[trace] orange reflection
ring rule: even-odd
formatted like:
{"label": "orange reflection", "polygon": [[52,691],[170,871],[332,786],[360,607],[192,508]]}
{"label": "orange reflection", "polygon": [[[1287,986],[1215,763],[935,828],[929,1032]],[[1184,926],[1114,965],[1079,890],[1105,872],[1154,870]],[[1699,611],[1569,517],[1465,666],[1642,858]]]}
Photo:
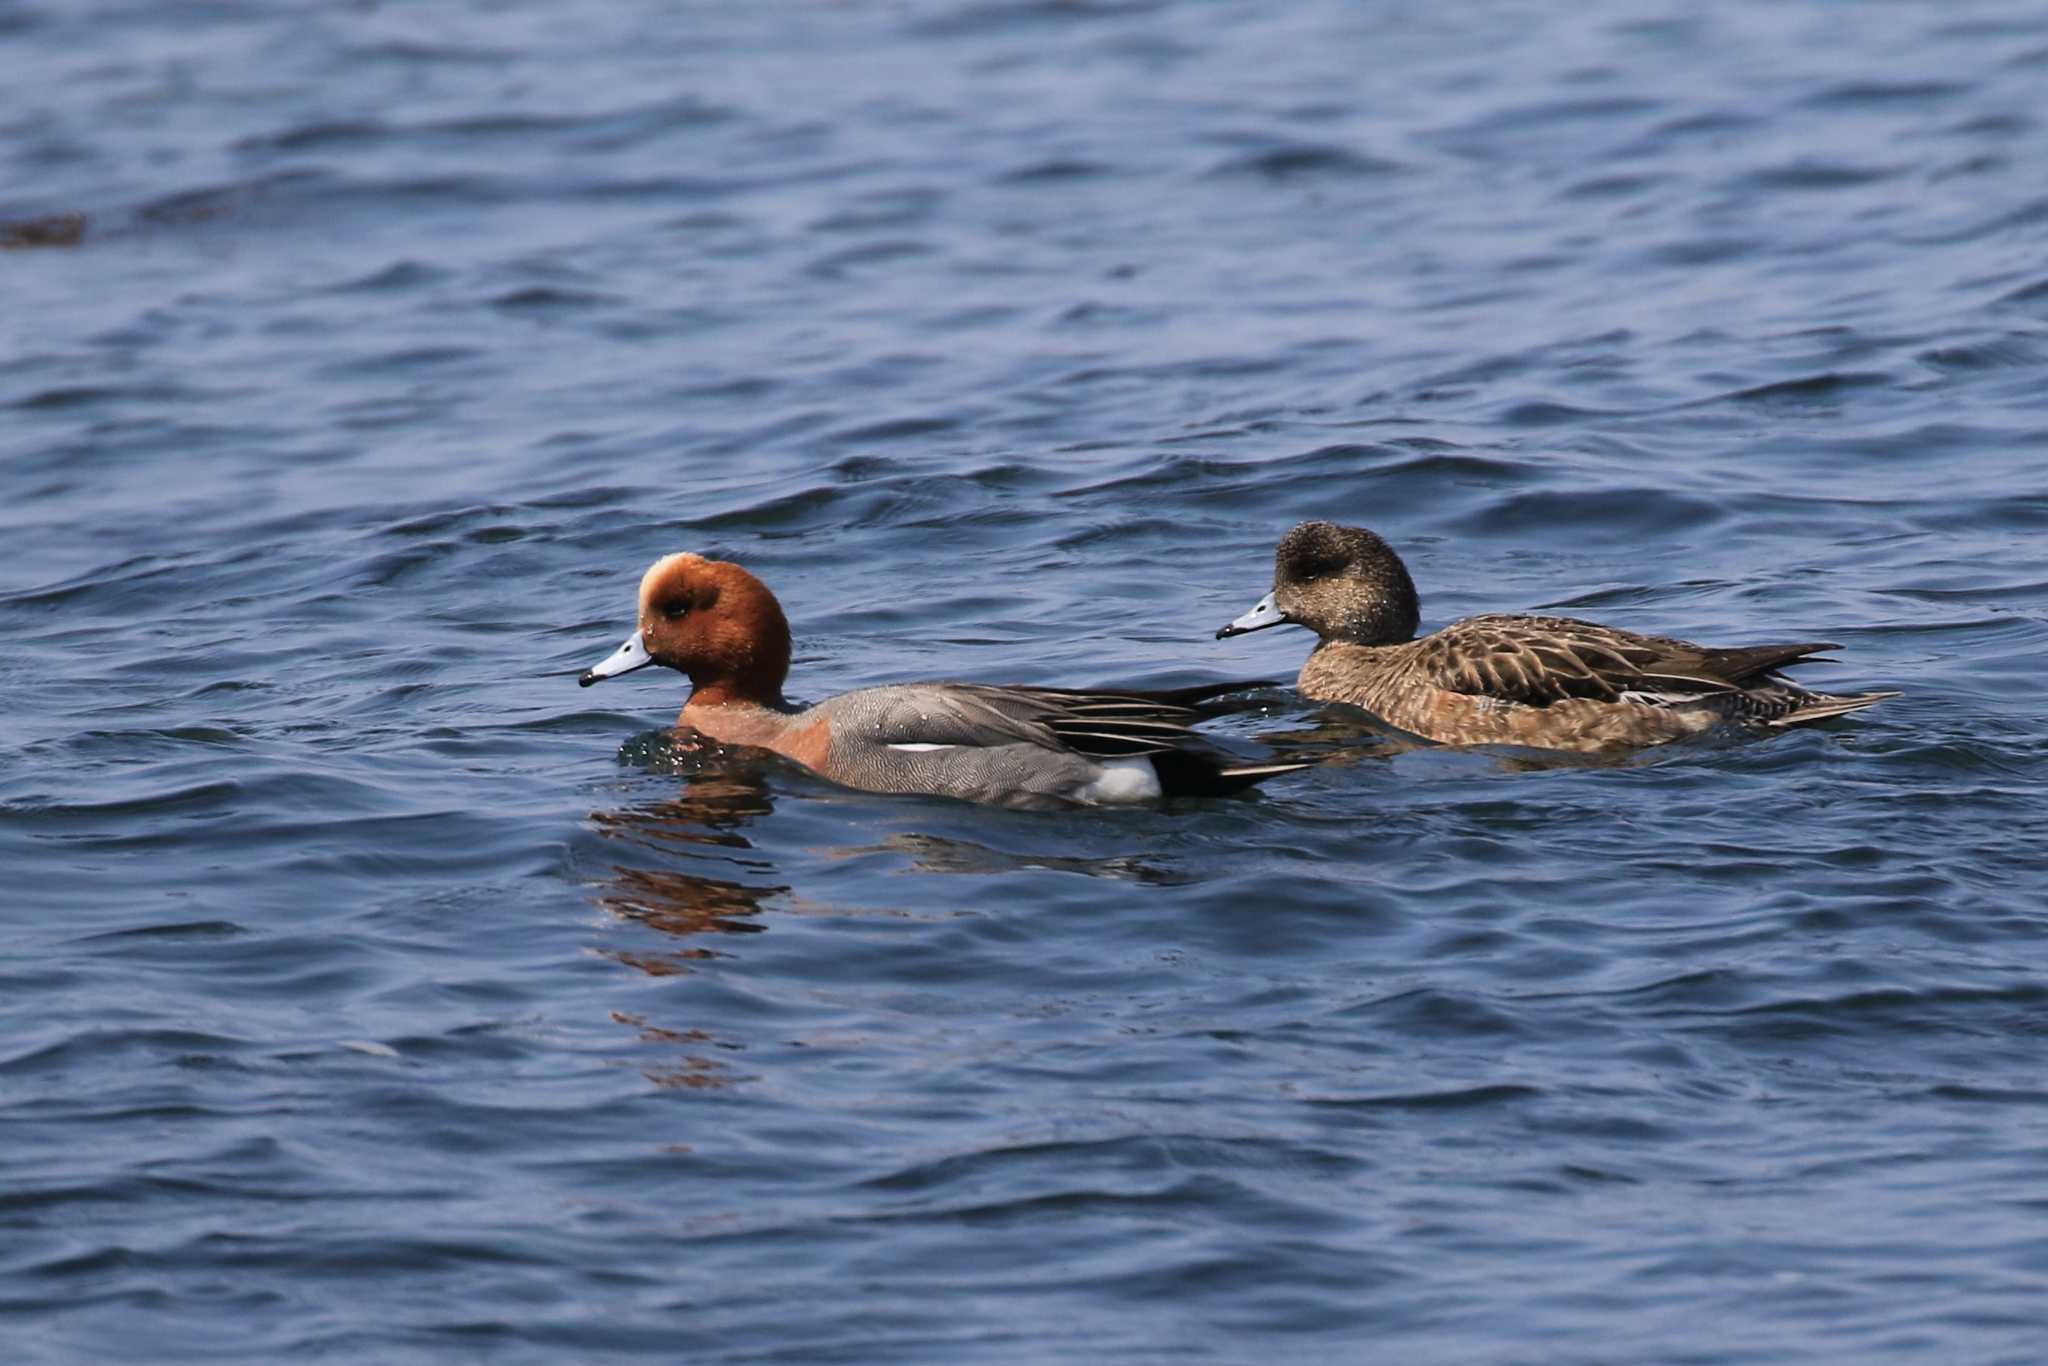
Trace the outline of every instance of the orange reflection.
{"label": "orange reflection", "polygon": [[[594,826],[636,862],[614,864],[608,878],[593,891],[596,903],[612,915],[683,941],[766,931],[763,918],[768,900],[788,894],[788,886],[741,881],[748,869],[766,865],[748,854],[753,847],[742,830],[774,807],[769,791],[759,778],[744,770],[686,776],[675,797],[640,807],[591,813]],[[666,1089],[716,1092],[751,1079],[717,1054],[741,1052],[745,1045],[698,1028],[671,1028],[616,1011],[611,1019],[636,1031],[636,1053],[655,1052],[655,1060],[636,1058],[631,1062],[651,1084]],[[728,955],[704,942],[685,942],[669,949],[642,944],[629,948],[599,948],[603,957],[658,978],[695,973],[699,962]]]}
{"label": "orange reflection", "polygon": [[[665,866],[614,865],[610,879],[596,890],[596,902],[610,913],[683,939],[708,934],[760,933],[767,927],[759,922],[765,900],[789,893],[788,886],[750,883],[693,871],[707,863],[726,873],[743,860],[731,855],[752,847],[740,829],[773,809],[768,788],[752,775],[727,773],[690,779],[676,798],[641,807],[591,814],[599,831],[638,849],[664,855]],[[688,961],[724,956],[710,946],[696,945],[666,952],[607,950],[607,956],[656,976],[690,972]]]}
{"label": "orange reflection", "polygon": [[[653,1084],[668,1089],[710,1090],[727,1088],[750,1078],[735,1072],[727,1062],[698,1053],[692,1053],[671,1064],[641,1068],[642,1074]],[[617,1023],[636,1028],[642,1043],[721,1048],[739,1052],[741,1045],[724,1041],[701,1029],[675,1030],[652,1025],[637,1015],[614,1011],[611,1017]]]}

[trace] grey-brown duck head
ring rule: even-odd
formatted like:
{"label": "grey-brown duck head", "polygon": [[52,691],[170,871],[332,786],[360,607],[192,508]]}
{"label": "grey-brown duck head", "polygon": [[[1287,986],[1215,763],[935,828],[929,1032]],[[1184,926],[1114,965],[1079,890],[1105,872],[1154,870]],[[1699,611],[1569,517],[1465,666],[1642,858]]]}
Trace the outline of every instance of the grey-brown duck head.
{"label": "grey-brown duck head", "polygon": [[1371,531],[1312,520],[1296,526],[1281,539],[1276,550],[1274,589],[1248,611],[1217,631],[1218,639],[1285,624],[1296,624],[1315,631],[1322,640],[1367,645],[1392,644],[1412,639],[1419,623],[1418,597],[1408,571],[1393,549]]}

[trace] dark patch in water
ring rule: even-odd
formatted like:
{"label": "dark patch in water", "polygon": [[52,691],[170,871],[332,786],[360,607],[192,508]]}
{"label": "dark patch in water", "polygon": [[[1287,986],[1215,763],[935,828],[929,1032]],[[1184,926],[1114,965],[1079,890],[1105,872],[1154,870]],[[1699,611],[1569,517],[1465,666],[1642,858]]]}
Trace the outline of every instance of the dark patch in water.
{"label": "dark patch in water", "polygon": [[86,214],[78,212],[62,212],[27,219],[0,222],[0,249],[23,249],[45,247],[76,246],[84,239],[89,221]]}

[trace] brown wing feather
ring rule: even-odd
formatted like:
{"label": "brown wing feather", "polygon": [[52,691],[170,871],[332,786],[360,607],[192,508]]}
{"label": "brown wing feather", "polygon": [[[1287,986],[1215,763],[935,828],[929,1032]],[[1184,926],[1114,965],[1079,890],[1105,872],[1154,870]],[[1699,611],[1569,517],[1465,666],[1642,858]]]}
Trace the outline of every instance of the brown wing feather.
{"label": "brown wing feather", "polygon": [[1539,707],[1574,698],[1617,703],[1628,693],[1645,698],[1673,698],[1733,692],[1763,681],[1772,672],[1838,646],[1810,643],[1719,648],[1668,637],[1643,635],[1566,617],[1482,616],[1461,621],[1417,642],[1417,666],[1436,687]]}
{"label": "brown wing feather", "polygon": [[1718,675],[1744,687],[1762,683],[1777,670],[1804,662],[1815,662],[1815,657],[1823,652],[1841,649],[1840,644],[1809,642],[1709,649],[1705,652],[1707,664]]}

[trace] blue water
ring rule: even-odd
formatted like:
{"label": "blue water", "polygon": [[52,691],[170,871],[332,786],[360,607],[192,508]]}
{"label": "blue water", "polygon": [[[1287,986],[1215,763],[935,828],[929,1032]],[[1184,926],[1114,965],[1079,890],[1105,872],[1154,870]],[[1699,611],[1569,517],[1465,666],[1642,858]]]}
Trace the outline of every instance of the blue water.
{"label": "blue water", "polygon": [[[0,17],[0,834],[0,1333],[8,1360],[1524,1361],[2038,1361],[2048,1340],[2048,907],[2043,907],[2048,653],[2048,13],[2024,3],[1073,3],[687,4],[442,0],[342,6],[29,0]],[[1431,625],[1476,611],[1544,608],[1709,640],[1836,639],[1845,650],[1806,682],[1906,696],[1814,730],[1591,767],[1395,745],[1360,715],[1270,690],[1216,727],[1228,741],[1331,756],[1250,799],[1035,815],[849,792],[781,764],[676,744],[677,676],[573,686],[628,630],[639,571],[674,549],[737,558],[779,591],[799,637],[793,696],[916,677],[1155,686],[1294,673],[1305,637],[1211,638],[1267,588],[1276,537],[1310,515],[1374,526],[1408,556]]]}

